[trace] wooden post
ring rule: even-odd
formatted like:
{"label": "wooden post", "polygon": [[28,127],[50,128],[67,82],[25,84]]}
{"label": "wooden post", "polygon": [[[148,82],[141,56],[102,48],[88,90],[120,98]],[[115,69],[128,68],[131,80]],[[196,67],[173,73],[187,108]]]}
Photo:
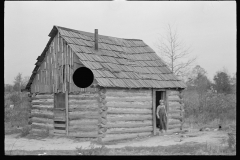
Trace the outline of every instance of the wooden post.
{"label": "wooden post", "polygon": [[182,118],[181,123],[180,130],[184,129],[183,128],[184,118],[183,107],[183,103],[182,99],[183,101],[182,96],[182,90],[179,90],[179,97],[181,101],[180,106],[181,104],[181,113],[180,114]]}
{"label": "wooden post", "polygon": [[58,36],[55,36],[54,41],[54,55],[55,57],[54,61],[55,65],[54,64],[55,76],[55,92],[58,92],[58,79],[57,64],[57,43],[56,45],[57,41],[56,43],[57,37]]}
{"label": "wooden post", "polygon": [[70,65],[69,60],[70,59],[69,52],[69,48],[71,47],[67,46],[67,82],[69,82],[69,63]]}
{"label": "wooden post", "polygon": [[[168,99],[169,91],[167,90],[166,89],[165,96],[165,101],[166,109],[167,115],[169,110]],[[168,116],[167,118],[167,125],[166,126],[168,131]]]}
{"label": "wooden post", "polygon": [[[63,68],[64,62],[63,64],[64,57],[63,59],[64,50],[62,50],[62,54],[61,52],[62,56],[61,63],[61,80],[62,82],[61,87],[63,92],[63,86],[64,80],[63,79],[63,75],[64,71],[63,73]],[[61,42],[62,42],[61,44],[63,49],[63,46],[63,38]]]}
{"label": "wooden post", "polygon": [[64,86],[65,90],[64,88],[65,92],[65,102],[66,118],[66,132],[68,136],[69,126],[69,120],[68,116],[69,116],[68,108],[69,110],[68,106],[69,108],[68,103],[68,89],[69,91],[68,87],[67,82],[68,84],[67,79],[67,54],[68,48],[67,44],[65,44],[64,55],[64,66],[65,64],[64,71],[64,75],[65,73],[64,78]]}
{"label": "wooden post", "polygon": [[71,47],[69,47],[69,92],[71,92]]}
{"label": "wooden post", "polygon": [[152,95],[153,103],[152,101],[153,111],[153,135],[156,135],[156,93],[154,88],[152,91]]}
{"label": "wooden post", "polygon": [[68,119],[69,115],[69,111],[68,113],[69,108],[67,107],[69,107],[68,102],[68,89],[67,87],[65,94],[65,103],[66,117],[66,132],[68,136],[69,126],[69,117]]}
{"label": "wooden post", "polygon": [[66,93],[66,89],[67,75],[67,64],[66,66],[67,62],[67,45],[65,42],[65,47],[64,60],[64,64],[65,62],[64,66],[65,64],[64,71],[64,75],[65,73],[64,78],[64,89]]}
{"label": "wooden post", "polygon": [[74,67],[73,58],[74,58],[73,54],[74,54],[73,50],[71,48],[71,93],[73,90],[73,82],[72,78]]}

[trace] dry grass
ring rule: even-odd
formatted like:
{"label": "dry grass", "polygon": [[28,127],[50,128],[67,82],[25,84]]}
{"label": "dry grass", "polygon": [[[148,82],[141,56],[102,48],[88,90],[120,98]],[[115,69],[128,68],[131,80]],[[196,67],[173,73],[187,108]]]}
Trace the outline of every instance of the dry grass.
{"label": "dry grass", "polygon": [[[17,92],[8,93],[10,92],[6,93],[5,94],[5,112],[4,116],[5,122],[5,134],[9,134],[20,133],[22,134],[19,136],[24,136],[28,135],[30,129],[28,126],[28,120],[30,109],[30,104],[28,100],[29,96],[25,93]],[[14,108],[10,108],[10,104],[14,104]]]}

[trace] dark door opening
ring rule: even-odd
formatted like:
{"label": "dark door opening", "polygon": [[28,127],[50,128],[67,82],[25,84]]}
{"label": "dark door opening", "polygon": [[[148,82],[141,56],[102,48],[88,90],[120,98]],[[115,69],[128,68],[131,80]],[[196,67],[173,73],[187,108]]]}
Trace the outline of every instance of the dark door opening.
{"label": "dark door opening", "polygon": [[[157,107],[160,105],[159,100],[164,100],[165,103],[165,93],[167,92],[163,91],[156,91],[156,103],[155,101],[156,105],[156,110],[157,112]],[[155,113],[156,119],[156,125],[158,131],[159,129],[159,120],[157,116],[156,115]]]}
{"label": "dark door opening", "polygon": [[55,131],[58,130],[66,130],[66,120],[65,103],[66,103],[65,96],[66,93],[55,93],[54,96],[54,112],[53,110],[54,114],[54,127]]}
{"label": "dark door opening", "polygon": [[65,109],[65,93],[55,93],[54,96],[54,108],[57,109]]}

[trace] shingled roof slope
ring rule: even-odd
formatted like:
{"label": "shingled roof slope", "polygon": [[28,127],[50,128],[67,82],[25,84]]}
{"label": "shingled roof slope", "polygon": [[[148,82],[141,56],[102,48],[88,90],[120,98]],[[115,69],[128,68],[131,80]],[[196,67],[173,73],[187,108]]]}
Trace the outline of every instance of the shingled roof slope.
{"label": "shingled roof slope", "polygon": [[125,39],[99,35],[98,38],[98,52],[94,48],[94,33],[90,33],[66,28],[58,26],[54,26],[52,30],[49,35],[51,37],[55,36],[55,35],[58,30],[61,36],[68,44],[76,54],[81,62],[87,67],[92,70],[95,78],[100,86],[107,87],[139,88],[184,88],[187,86],[176,77],[156,53],[147,45],[141,40],[133,39]]}

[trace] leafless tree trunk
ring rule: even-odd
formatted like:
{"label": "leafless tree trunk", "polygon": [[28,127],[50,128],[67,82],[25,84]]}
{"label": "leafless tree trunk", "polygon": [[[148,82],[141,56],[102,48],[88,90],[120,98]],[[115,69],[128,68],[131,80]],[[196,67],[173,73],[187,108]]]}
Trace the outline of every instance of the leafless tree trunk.
{"label": "leafless tree trunk", "polygon": [[167,36],[161,36],[162,39],[159,39],[159,42],[161,43],[157,43],[156,46],[160,53],[161,57],[174,74],[181,78],[185,77],[188,72],[189,68],[189,66],[196,60],[196,56],[195,58],[189,58],[190,51],[190,47],[186,47],[183,43],[183,41],[180,41],[177,31],[172,29],[171,25],[169,23],[168,25],[166,35]]}

